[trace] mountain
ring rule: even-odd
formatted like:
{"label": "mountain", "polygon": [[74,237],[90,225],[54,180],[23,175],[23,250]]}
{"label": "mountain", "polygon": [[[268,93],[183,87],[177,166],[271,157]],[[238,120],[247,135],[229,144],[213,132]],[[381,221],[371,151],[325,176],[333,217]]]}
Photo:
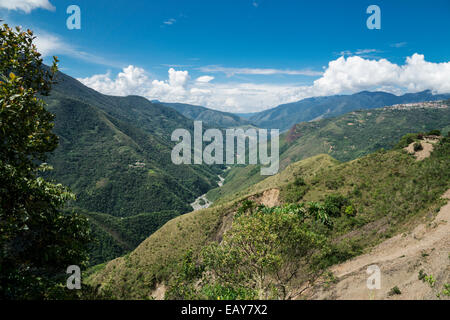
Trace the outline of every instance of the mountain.
{"label": "mountain", "polygon": [[257,113],[258,112],[254,112],[250,113],[233,113],[236,115],[242,118],[247,119],[251,118],[251,117],[256,115]]}
{"label": "mountain", "polygon": [[200,106],[178,103],[159,103],[174,109],[186,117],[192,120],[201,121],[205,124],[211,127],[216,128],[226,128],[248,126],[252,124],[247,120],[234,114],[210,109]]}
{"label": "mountain", "polygon": [[[59,136],[59,147],[48,157],[48,163],[55,168],[45,176],[70,187],[77,197],[76,201],[70,204],[71,207],[83,212],[91,219],[97,241],[92,250],[92,262],[97,263],[110,259],[129,251],[169,219],[177,215],[191,211],[190,203],[200,195],[217,185],[218,175],[222,170],[217,166],[195,165],[176,166],[171,162],[171,151],[174,144],[170,139],[173,130],[180,127],[193,131],[193,122],[174,110],[137,96],[119,97],[103,95],[83,85],[69,76],[59,73],[51,95],[45,98],[49,111],[56,115],[54,131]],[[130,230],[136,231],[133,235]]]}
{"label": "mountain", "polygon": [[354,110],[378,108],[396,104],[417,102],[443,100],[450,98],[450,94],[433,95],[430,90],[416,93],[409,93],[401,96],[397,96],[386,92],[371,92],[365,91],[350,95],[339,95],[308,98],[295,102],[281,105],[271,109],[259,112],[248,119],[258,127],[279,129],[283,131],[290,129],[294,124],[302,122],[315,120],[337,116]]}
{"label": "mountain", "polygon": [[[115,298],[126,299],[170,298],[213,299],[220,297],[238,297],[245,298],[252,294],[251,289],[230,288],[218,278],[208,278],[211,273],[221,269],[227,258],[233,261],[233,256],[225,256],[222,264],[207,259],[213,248],[220,248],[225,235],[232,231],[239,234],[263,232],[267,229],[255,229],[252,223],[245,224],[241,222],[252,221],[252,213],[245,213],[253,204],[269,214],[267,220],[283,213],[288,218],[315,208],[324,214],[333,214],[328,227],[314,223],[306,234],[316,234],[324,242],[329,243],[329,250],[322,256],[319,264],[312,259],[303,261],[307,266],[313,264],[325,269],[360,255],[374,246],[392,237],[408,237],[409,232],[418,224],[425,223],[432,229],[438,226],[431,223],[444,202],[441,197],[450,187],[450,138],[444,138],[435,143],[431,155],[420,162],[399,147],[389,151],[382,150],[343,164],[327,155],[318,155],[292,164],[278,174],[248,188],[239,196],[211,207],[178,217],[170,221],[144,241],[130,254],[95,268],[87,280],[91,284],[100,286]],[[429,270],[426,257],[436,252],[445,251],[445,246],[431,249],[426,252],[417,250],[416,261],[409,266],[406,277],[402,281],[413,279],[419,284],[418,275]],[[439,265],[435,265],[433,271],[438,280],[434,284],[437,291],[445,288],[445,282],[448,277],[448,259],[446,251]],[[324,272],[323,290],[328,290],[341,280],[330,273]],[[301,272],[293,275],[300,281],[287,289],[296,292],[304,283]],[[420,248],[422,235],[429,229],[422,227],[420,235],[414,235],[413,247]],[[401,259],[410,254],[404,247],[403,256],[395,256],[388,259]],[[373,262],[367,261],[361,269],[366,282],[366,266]],[[337,210],[338,203],[345,203],[345,212]],[[389,287],[383,286],[383,297],[388,297]],[[311,287],[300,298],[312,293],[317,287]],[[287,264],[297,264],[296,258],[288,258]],[[241,283],[245,288],[253,284],[242,279]],[[238,251],[240,241],[230,245]],[[273,272],[262,267],[260,272]],[[351,274],[358,270],[342,270]],[[255,236],[254,241],[265,241]],[[233,229],[238,222],[240,229]],[[249,276],[242,272],[241,277]],[[276,227],[271,232],[280,230]],[[214,285],[208,285],[212,280]],[[402,291],[409,289],[405,286]]]}
{"label": "mountain", "polygon": [[[445,134],[450,131],[450,100],[445,102],[421,103],[399,107],[388,107],[375,109],[354,111],[334,118],[328,118],[312,122],[303,122],[292,126],[290,130],[280,135],[280,170],[292,163],[322,153],[328,154],[340,161],[349,161],[366,155],[382,148],[387,149],[393,148],[399,139],[405,134],[418,131],[427,132],[434,129],[439,129]],[[233,197],[239,191],[264,179],[259,173],[259,166],[255,165],[243,166],[234,166],[224,174],[225,179],[223,187],[214,189],[208,192],[207,196],[209,200],[214,201],[219,198],[226,198]]]}

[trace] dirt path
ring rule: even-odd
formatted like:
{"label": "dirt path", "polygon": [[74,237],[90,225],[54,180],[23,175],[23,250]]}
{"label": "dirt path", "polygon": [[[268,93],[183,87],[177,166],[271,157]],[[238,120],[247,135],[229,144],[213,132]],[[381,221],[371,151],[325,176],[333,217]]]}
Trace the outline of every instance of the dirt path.
{"label": "dirt path", "polygon": [[[399,235],[387,240],[374,248],[370,253],[355,258],[339,265],[334,266],[331,271],[339,279],[338,283],[328,288],[318,288],[310,298],[315,299],[436,299],[436,293],[442,290],[443,283],[450,283],[450,201],[439,210],[440,211],[432,223],[419,225],[413,231],[408,234]],[[381,289],[368,290],[366,282],[369,276],[366,272],[368,265],[377,265],[381,271]],[[417,278],[420,270],[432,275],[436,278],[436,284],[433,288]],[[398,286],[402,294],[389,296],[389,292],[394,286]],[[450,189],[443,196],[443,198],[450,199]]]}

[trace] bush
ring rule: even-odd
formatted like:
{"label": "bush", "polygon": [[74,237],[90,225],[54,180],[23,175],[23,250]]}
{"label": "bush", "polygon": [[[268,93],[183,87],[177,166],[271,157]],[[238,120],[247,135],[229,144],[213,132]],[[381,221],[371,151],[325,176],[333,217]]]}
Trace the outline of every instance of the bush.
{"label": "bush", "polygon": [[301,177],[296,177],[295,182],[294,180],[294,185],[297,186],[305,186],[306,184],[303,178]]}
{"label": "bush", "polygon": [[428,132],[428,135],[433,135],[440,136],[441,134],[440,130],[432,130]]}
{"label": "bush", "polygon": [[342,210],[344,207],[349,205],[349,200],[345,197],[339,194],[337,194],[327,195],[324,201],[324,206],[327,213],[329,215],[333,217],[337,217],[341,216]]}
{"label": "bush", "polygon": [[399,295],[401,294],[401,290],[397,287],[399,286],[396,286],[392,288],[389,292],[389,294],[390,296],[395,295]]}
{"label": "bush", "polygon": [[423,150],[423,147],[421,143],[420,142],[416,142],[413,147],[415,152],[422,150]]}
{"label": "bush", "polygon": [[[270,208],[262,206],[254,207],[246,202],[240,216],[235,217],[232,229],[225,233],[222,244],[214,242],[203,248],[199,256],[200,263],[204,268],[196,265],[190,254],[181,267],[177,280],[170,284],[167,297],[174,298],[231,299],[289,299],[298,294],[291,289],[313,284],[324,272],[323,259],[329,252],[329,243],[325,236],[314,231],[321,219],[320,215],[308,215],[303,205],[290,205]],[[199,287],[196,283],[202,283]]]}
{"label": "bush", "polygon": [[356,209],[351,205],[350,205],[346,207],[344,213],[348,216],[355,216],[356,214]]}

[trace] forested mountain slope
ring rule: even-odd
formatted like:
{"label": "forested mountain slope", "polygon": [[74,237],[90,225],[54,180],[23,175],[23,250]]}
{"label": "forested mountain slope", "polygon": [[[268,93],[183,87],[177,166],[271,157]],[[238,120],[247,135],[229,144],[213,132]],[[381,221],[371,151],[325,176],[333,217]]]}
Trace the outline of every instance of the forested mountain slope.
{"label": "forested mountain slope", "polygon": [[308,98],[295,102],[278,106],[274,108],[257,113],[251,116],[249,120],[259,127],[279,129],[283,131],[290,129],[293,125],[302,122],[333,117],[356,110],[378,108],[398,104],[449,99],[450,94],[433,95],[431,91],[426,91],[415,93],[410,93],[399,96],[384,92],[372,92],[364,91],[350,95],[339,95]]}
{"label": "forested mountain slope", "polygon": [[167,106],[176,110],[187,118],[198,121],[203,121],[203,123],[211,127],[218,128],[226,128],[247,126],[251,125],[251,122],[237,115],[230,113],[210,109],[200,106],[178,103],[165,103],[161,102],[160,104]]}
{"label": "forested mountain slope", "polygon": [[[179,128],[193,129],[193,122],[175,111],[162,105],[156,105],[141,97],[116,97],[103,95],[86,87],[74,79],[60,73],[57,79],[58,83],[50,96],[45,98],[49,110],[56,115],[54,132],[58,135],[60,141],[59,146],[49,157],[48,162],[55,168],[47,176],[70,187],[78,199],[70,205],[84,210],[94,222],[93,226],[98,240],[93,247],[93,263],[112,258],[133,248],[168,219],[191,210],[190,203],[197,197],[217,185],[217,174],[222,171],[215,166],[194,165],[177,166],[172,163],[170,155],[173,144],[170,140],[172,130]],[[125,228],[118,230],[119,223],[113,223],[114,217],[121,219],[126,218],[129,223],[133,224],[138,233],[131,236]],[[99,219],[105,214],[112,217],[108,219]],[[140,224],[153,227],[144,228]]]}

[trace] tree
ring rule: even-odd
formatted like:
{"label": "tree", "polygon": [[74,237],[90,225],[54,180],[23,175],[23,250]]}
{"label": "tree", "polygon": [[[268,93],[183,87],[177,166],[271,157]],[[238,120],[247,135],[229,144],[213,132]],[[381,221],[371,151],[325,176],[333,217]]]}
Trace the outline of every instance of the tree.
{"label": "tree", "polygon": [[325,236],[314,231],[313,224],[321,221],[320,217],[310,216],[303,206],[299,205],[286,205],[288,206],[271,208],[259,207],[253,212],[237,217],[233,223],[233,227],[226,233],[222,244],[212,243],[203,250],[203,262],[206,268],[204,282],[224,288],[232,288],[239,291],[254,292],[259,299],[275,298],[290,299],[296,297],[317,280],[324,272],[320,262],[322,257],[327,253],[329,247]]}
{"label": "tree", "polygon": [[38,173],[52,168],[44,163],[47,153],[53,151],[57,147],[58,139],[52,132],[54,116],[45,109],[45,105],[39,95],[49,95],[57,69],[57,60],[56,56],[51,67],[46,67],[33,42],[34,38],[32,31],[23,31],[19,28],[12,29],[6,24],[0,27],[0,209],[0,299],[32,299],[55,298],[64,293],[65,272],[68,265],[78,265],[83,268],[87,261],[87,247],[90,237],[87,220],[78,214],[61,212],[67,200],[74,199],[74,195],[64,186],[44,180]]}

